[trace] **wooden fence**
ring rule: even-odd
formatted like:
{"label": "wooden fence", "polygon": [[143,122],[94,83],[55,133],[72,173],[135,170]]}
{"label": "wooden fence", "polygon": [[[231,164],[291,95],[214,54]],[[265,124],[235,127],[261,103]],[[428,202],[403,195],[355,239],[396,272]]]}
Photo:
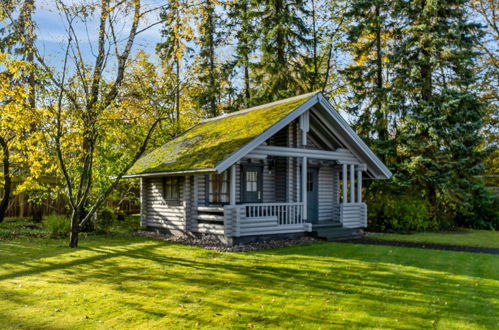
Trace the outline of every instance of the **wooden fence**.
{"label": "wooden fence", "polygon": [[[65,196],[61,194],[54,198],[48,198],[42,201],[40,205],[30,202],[29,196],[25,193],[21,193],[11,196],[8,208],[6,213],[6,217],[31,217],[36,213],[40,212],[44,215],[53,214],[69,214],[69,205]],[[108,200],[104,205],[109,208],[118,209],[120,212],[128,214],[139,213],[140,206],[138,198],[131,198],[129,199],[124,199],[120,201],[112,200]],[[3,190],[0,188],[0,198],[3,198]]]}

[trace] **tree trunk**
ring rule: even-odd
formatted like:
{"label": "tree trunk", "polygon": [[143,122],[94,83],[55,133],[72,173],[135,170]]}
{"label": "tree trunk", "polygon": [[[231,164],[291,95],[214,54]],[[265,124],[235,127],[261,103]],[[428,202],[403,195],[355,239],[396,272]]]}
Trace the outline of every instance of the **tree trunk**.
{"label": "tree trunk", "polygon": [[10,171],[10,158],[8,145],[6,140],[0,137],[0,145],[3,151],[3,164],[4,186],[4,195],[0,204],[0,223],[4,221],[5,216],[10,198],[12,186]]}
{"label": "tree trunk", "polygon": [[42,221],[43,215],[43,208],[41,204],[35,203],[34,203],[32,207],[32,221],[36,223],[40,223]]}
{"label": "tree trunk", "polygon": [[250,106],[251,93],[250,92],[250,81],[248,65],[249,67],[249,61],[246,56],[244,68],[244,76],[245,90],[245,94],[246,102],[245,106],[249,108]]}
{"label": "tree trunk", "polygon": [[315,1],[313,0],[311,1],[312,7],[312,19],[313,41],[313,62],[314,70],[312,78],[311,87],[310,91],[315,91],[316,87],[316,84],[318,76],[318,61],[317,54],[318,38],[316,26],[316,18]]}
{"label": "tree trunk", "polygon": [[74,210],[71,217],[71,229],[69,247],[72,248],[77,248],[78,246],[78,240],[80,229],[80,225],[81,215],[82,217],[81,209],[77,210]]}

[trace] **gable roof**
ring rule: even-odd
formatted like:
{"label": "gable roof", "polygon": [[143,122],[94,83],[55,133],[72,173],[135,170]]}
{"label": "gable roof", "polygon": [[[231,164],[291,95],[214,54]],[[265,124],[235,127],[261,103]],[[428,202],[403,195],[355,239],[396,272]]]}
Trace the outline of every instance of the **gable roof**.
{"label": "gable roof", "polygon": [[276,123],[315,95],[317,93],[311,93],[243,110],[205,120],[199,123],[172,140],[143,156],[136,163],[127,173],[126,177],[138,176],[145,174],[170,172],[174,173],[189,172],[204,172],[215,171],[218,164]]}
{"label": "gable roof", "polygon": [[279,101],[205,120],[194,126],[176,138],[145,155],[130,169],[125,177],[134,177],[181,173],[208,172],[222,172],[238,161],[305,112],[314,107],[320,108],[327,112],[334,129],[335,134],[341,136],[343,143],[354,155],[367,164],[367,171],[372,178],[385,179],[393,176],[390,171],[369,148],[321,93],[311,93]]}

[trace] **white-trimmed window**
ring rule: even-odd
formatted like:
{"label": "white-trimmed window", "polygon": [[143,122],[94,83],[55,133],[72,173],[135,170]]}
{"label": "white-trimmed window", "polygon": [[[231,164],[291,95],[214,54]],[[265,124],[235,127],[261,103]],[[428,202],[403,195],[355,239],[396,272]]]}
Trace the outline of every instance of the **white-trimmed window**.
{"label": "white-trimmed window", "polygon": [[207,176],[207,200],[208,204],[225,204],[229,203],[229,183],[228,170],[220,174],[213,174]]}

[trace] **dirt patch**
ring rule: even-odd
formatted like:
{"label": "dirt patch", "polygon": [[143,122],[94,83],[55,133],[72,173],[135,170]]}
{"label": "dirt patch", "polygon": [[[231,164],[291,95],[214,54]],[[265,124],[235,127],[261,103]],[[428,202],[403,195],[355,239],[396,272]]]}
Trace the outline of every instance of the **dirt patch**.
{"label": "dirt patch", "polygon": [[211,250],[230,252],[243,252],[270,249],[309,244],[324,241],[320,239],[312,237],[304,237],[293,239],[287,239],[273,240],[237,245],[231,246],[224,244],[220,241],[208,238],[199,238],[187,236],[179,236],[162,234],[146,231],[140,231],[136,233],[140,236],[176,243],[187,245],[200,247]]}

